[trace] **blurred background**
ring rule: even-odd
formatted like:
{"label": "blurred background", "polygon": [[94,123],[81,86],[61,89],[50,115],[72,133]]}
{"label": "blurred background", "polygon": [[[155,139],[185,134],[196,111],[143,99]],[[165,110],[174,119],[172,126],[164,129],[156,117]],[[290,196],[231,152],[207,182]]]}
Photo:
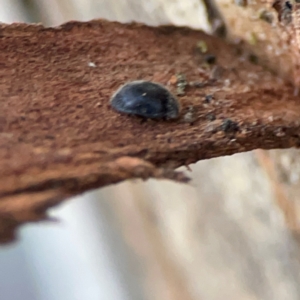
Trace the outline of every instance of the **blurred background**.
{"label": "blurred background", "polygon": [[[204,161],[191,166],[191,172],[185,170],[193,180],[191,184],[183,185],[165,181],[131,181],[88,193],[71,200],[52,210],[51,214],[57,221],[27,225],[21,229],[19,242],[0,248],[0,300],[7,300],[210,300],[236,299],[243,300],[300,300],[300,262],[298,204],[300,173],[299,151],[295,150],[283,151],[258,151]],[[0,0],[0,21],[8,23],[17,22],[40,22],[47,26],[55,26],[69,20],[86,20],[98,18],[128,22],[134,20],[151,25],[168,24],[183,25],[210,31],[204,5],[198,0]]]}

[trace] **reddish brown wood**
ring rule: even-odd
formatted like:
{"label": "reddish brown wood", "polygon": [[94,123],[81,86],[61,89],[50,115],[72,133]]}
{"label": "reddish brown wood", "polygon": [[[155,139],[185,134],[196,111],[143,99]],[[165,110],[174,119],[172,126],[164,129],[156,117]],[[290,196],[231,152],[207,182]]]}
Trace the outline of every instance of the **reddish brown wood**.
{"label": "reddish brown wood", "polygon": [[[261,67],[250,63],[246,52],[238,53],[236,47],[201,32],[184,28],[164,27],[152,28],[136,24],[122,24],[98,20],[86,23],[72,22],[57,28],[47,28],[37,25],[14,24],[0,25],[0,241],[4,242],[13,239],[15,228],[21,223],[43,219],[47,208],[69,197],[88,190],[136,177],[147,179],[151,177],[174,179],[180,181],[186,181],[185,175],[173,171],[176,167],[193,163],[199,160],[260,148],[265,149],[299,147],[300,99],[293,96],[293,89]],[[139,79],[152,80],[168,86],[176,94],[178,73],[186,75],[187,82],[208,83],[204,88],[194,84],[187,86],[183,95],[178,97],[182,106],[180,118],[175,121],[144,121],[139,118],[120,114],[112,110],[109,105],[109,98],[118,87],[127,81]],[[206,41],[208,52],[217,56],[217,66],[205,66],[204,59],[197,46],[198,41]],[[204,97],[211,94],[214,98],[207,102]]]}

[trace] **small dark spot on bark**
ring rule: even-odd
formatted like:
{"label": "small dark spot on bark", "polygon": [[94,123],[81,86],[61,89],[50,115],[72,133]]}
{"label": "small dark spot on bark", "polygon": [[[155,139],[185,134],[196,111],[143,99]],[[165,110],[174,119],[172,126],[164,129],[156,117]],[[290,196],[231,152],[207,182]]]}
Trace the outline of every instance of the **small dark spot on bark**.
{"label": "small dark spot on bark", "polygon": [[258,57],[254,54],[250,54],[248,57],[249,61],[254,64],[258,64]]}
{"label": "small dark spot on bark", "polygon": [[223,122],[223,123],[221,127],[224,132],[229,133],[236,132],[240,129],[239,128],[238,124],[230,119],[225,119]]}
{"label": "small dark spot on bark", "polygon": [[216,56],[212,54],[208,54],[204,56],[204,61],[209,64],[215,64],[216,62]]}
{"label": "small dark spot on bark", "polygon": [[[286,1],[284,5],[286,5],[284,6],[290,10],[292,10],[292,4],[288,1]],[[297,1],[296,0],[296,2],[297,2]]]}
{"label": "small dark spot on bark", "polygon": [[204,101],[204,102],[209,104],[209,102],[210,104],[213,99],[213,95],[209,94],[210,95],[206,95]]}
{"label": "small dark spot on bark", "polygon": [[293,10],[292,3],[289,1],[287,1],[283,2],[279,0],[275,0],[272,5],[273,8],[277,11],[278,15],[278,21],[286,25],[290,24],[292,20],[292,8]]}

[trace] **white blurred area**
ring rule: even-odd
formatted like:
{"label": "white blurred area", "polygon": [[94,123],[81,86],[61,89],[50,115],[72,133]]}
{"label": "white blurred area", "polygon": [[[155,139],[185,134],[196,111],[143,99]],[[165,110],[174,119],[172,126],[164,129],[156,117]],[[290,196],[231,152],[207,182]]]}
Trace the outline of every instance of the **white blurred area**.
{"label": "white blurred area", "polygon": [[[0,300],[76,300],[87,299],[91,300],[108,299],[124,300],[135,299],[142,299],[138,291],[138,286],[131,290],[130,286],[130,265],[126,261],[126,246],[120,242],[121,238],[113,227],[105,213],[105,205],[99,205],[100,198],[91,193],[87,195],[76,198],[57,209],[53,210],[51,215],[60,220],[53,223],[44,223],[28,225],[21,230],[20,239],[16,244],[0,248]],[[122,261],[117,257],[122,254]]]}

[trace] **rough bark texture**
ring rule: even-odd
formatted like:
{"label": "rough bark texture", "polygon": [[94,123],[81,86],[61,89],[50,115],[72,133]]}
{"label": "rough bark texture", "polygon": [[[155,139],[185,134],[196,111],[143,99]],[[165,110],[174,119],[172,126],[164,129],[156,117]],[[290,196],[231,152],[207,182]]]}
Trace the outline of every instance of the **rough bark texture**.
{"label": "rough bark texture", "polygon": [[[249,54],[216,38],[185,28],[164,27],[152,28],[136,24],[127,25],[99,20],[86,23],[70,22],[58,28],[46,28],[36,25],[17,24],[0,26],[0,100],[1,104],[0,123],[0,241],[5,242],[13,239],[15,228],[21,223],[45,218],[45,209],[71,196],[88,190],[136,177],[144,178],[155,177],[186,181],[185,175],[173,171],[177,166],[186,165],[204,159],[260,148],[264,149],[297,147],[299,143],[300,114],[299,99],[293,97],[293,87],[289,86],[259,66],[249,62]],[[180,93],[179,99],[182,105],[181,118],[172,122],[143,120],[113,111],[109,105],[109,97],[122,83],[136,79],[152,80],[169,86],[171,91]],[[217,63],[211,66],[204,62],[207,53],[216,55]],[[203,55],[203,41],[209,51]],[[178,74],[185,75],[185,81]]]}
{"label": "rough bark texture", "polygon": [[228,0],[216,0],[218,7],[222,13],[228,29],[228,37],[232,39],[239,39],[247,43],[260,58],[263,63],[284,77],[297,85],[300,85],[299,68],[299,46],[297,42],[297,34],[294,29],[297,23],[297,18],[292,16],[292,8],[288,9],[288,3],[292,6],[290,2],[286,1],[261,0],[257,1],[238,0],[234,1]]}

